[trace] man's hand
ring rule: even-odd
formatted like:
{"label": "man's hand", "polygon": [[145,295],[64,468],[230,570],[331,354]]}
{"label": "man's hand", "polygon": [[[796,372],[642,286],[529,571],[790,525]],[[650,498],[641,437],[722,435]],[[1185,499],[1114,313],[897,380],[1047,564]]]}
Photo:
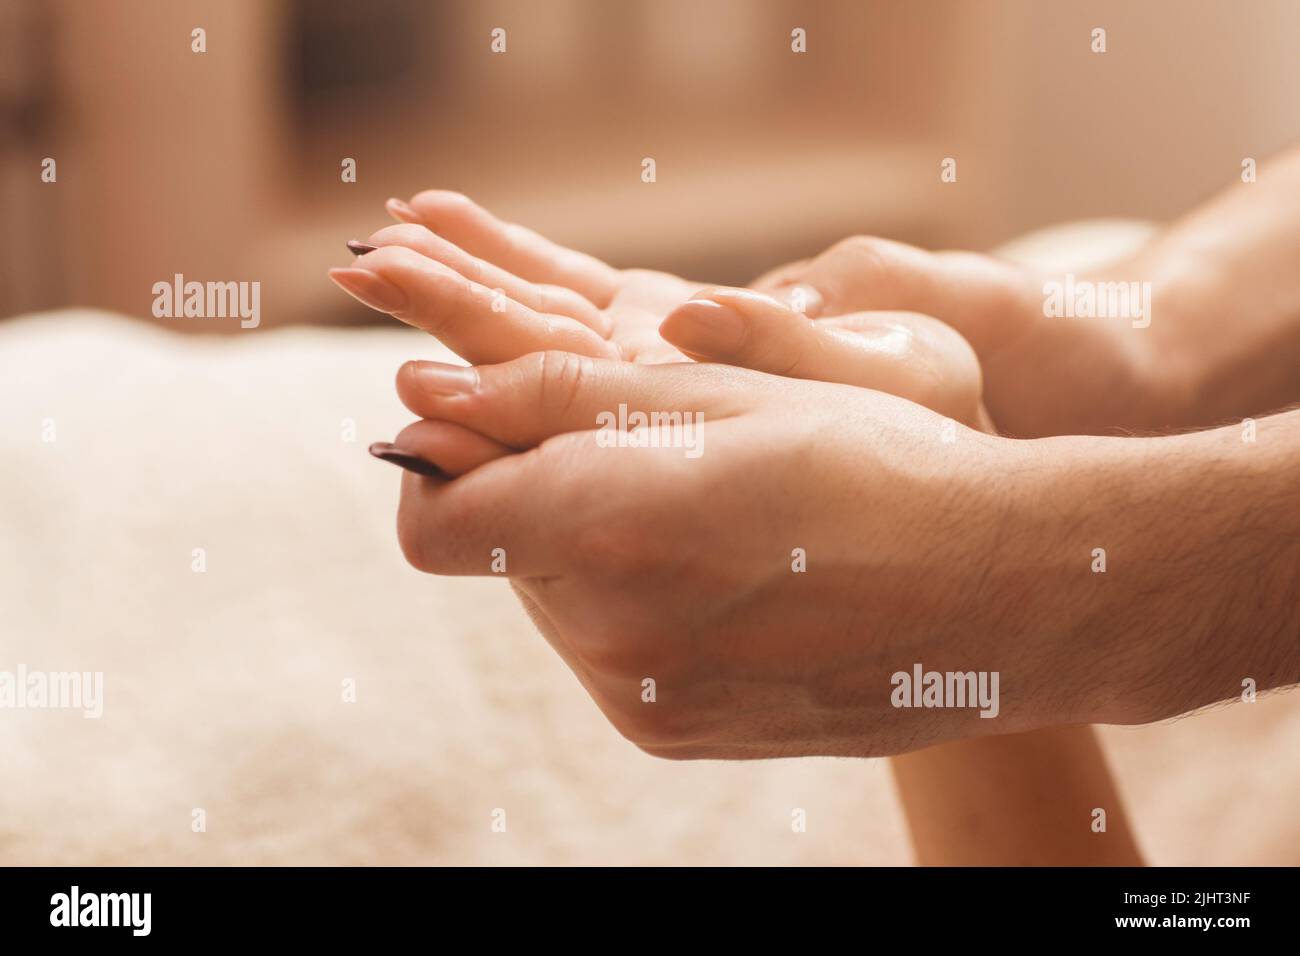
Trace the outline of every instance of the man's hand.
{"label": "man's hand", "polygon": [[[782,267],[756,280],[753,287],[782,299],[796,293],[819,301],[824,317],[867,310],[905,310],[928,314],[951,326],[972,344],[984,371],[986,404],[1000,432],[1019,436],[1102,433],[1115,429],[1157,427],[1171,416],[1162,377],[1156,373],[1151,329],[1135,329],[1127,319],[1050,318],[1044,315],[1044,284],[1052,278],[981,254],[965,252],[931,252],[889,240],[861,235],[842,241],[810,261]],[[1100,277],[1088,275],[1082,281],[1100,281]]]}
{"label": "man's hand", "polygon": [[[405,474],[398,528],[403,550],[418,569],[457,574],[509,573],[542,631],[618,728],[649,752],[676,757],[760,757],[803,754],[887,755],[958,737],[1019,731],[1058,723],[1150,721],[1237,694],[1247,677],[1262,689],[1295,679],[1296,510],[1286,477],[1300,463],[1295,414],[1261,422],[1269,447],[1242,446],[1235,430],[1159,440],[1087,439],[1017,442],[980,435],[897,398],[862,389],[783,379],[720,366],[681,364],[647,367],[556,352],[470,370],[411,362],[399,373],[399,394],[427,431],[479,436],[493,460],[450,482]],[[892,675],[915,667],[941,672],[999,672],[998,717],[982,718],[971,708],[898,708],[891,705]],[[655,430],[661,447],[633,447],[596,424],[623,411],[702,413],[701,431]],[[1171,502],[1200,501],[1193,511],[1153,505],[1151,482]],[[439,461],[437,434],[427,437],[424,455]],[[1096,548],[1106,549],[1110,565],[1096,573]]]}
{"label": "man's hand", "polygon": [[695,360],[717,362],[793,378],[860,386],[905,398],[975,428],[993,431],[981,401],[981,370],[970,344],[950,327],[924,314],[897,312],[864,312],[813,320],[771,296],[745,289],[712,288],[703,290],[671,312],[660,327],[660,334]]}
{"label": "man's hand", "polygon": [[[930,252],[873,236],[843,240],[814,259],[781,267],[755,281],[754,288],[781,297],[793,294],[815,301],[826,316],[869,310],[906,310],[928,314],[952,326],[972,344],[983,366],[986,403],[1000,432],[1022,436],[1173,430],[1262,415],[1300,400],[1300,274],[1295,267],[1300,249],[1300,152],[1297,148],[1262,166],[1258,183],[1236,183],[1168,228],[1137,254],[1075,276],[1038,273],[988,256],[964,252]],[[1108,302],[1123,289],[1150,292],[1149,310],[1106,316],[1044,314],[1050,291],[1067,289]]]}

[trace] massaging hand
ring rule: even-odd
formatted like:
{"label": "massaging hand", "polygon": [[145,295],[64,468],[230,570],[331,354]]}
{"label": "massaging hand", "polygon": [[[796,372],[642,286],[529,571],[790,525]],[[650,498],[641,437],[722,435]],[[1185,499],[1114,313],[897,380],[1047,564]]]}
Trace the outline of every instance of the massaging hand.
{"label": "massaging hand", "polygon": [[[942,440],[949,421],[908,402],[863,389],[783,379],[721,366],[682,364],[649,366],[550,352],[472,370],[410,362],[398,376],[399,394],[410,409],[430,420],[409,427],[397,441],[453,472],[490,458],[449,483],[405,474],[398,528],[402,547],[417,568],[440,573],[489,574],[497,548],[540,628],[617,727],[647,750],[667,756],[755,757],[806,753],[857,754],[890,752],[955,735],[1030,727],[1028,701],[1003,692],[998,720],[981,719],[972,711],[922,715],[889,707],[890,675],[922,660],[928,668],[978,659],[990,668],[1025,673],[1043,661],[963,637],[982,615],[972,590],[939,587],[927,571],[975,561],[978,543],[951,532],[957,501],[992,532],[1006,484],[989,478],[996,440],[964,430],[954,444]],[[593,430],[598,415],[623,403],[632,411],[679,411],[703,414],[701,456],[692,459],[683,448],[599,447]],[[642,702],[645,678],[655,680],[656,703]],[[797,552],[807,554],[808,572],[795,572]]]}
{"label": "massaging hand", "polygon": [[[864,317],[861,330],[840,325],[840,319],[816,324],[770,297],[749,290],[718,288],[704,290],[669,314],[664,328],[684,329],[699,321],[716,327],[728,321],[746,326],[746,347],[732,358],[735,365],[765,372],[777,364],[785,376],[875,389],[914,401],[955,421],[986,431],[992,431],[980,399],[981,382],[978,364],[969,346],[955,332],[940,323],[917,315],[909,325],[895,326],[877,317]],[[445,422],[421,422],[404,430],[393,443],[380,443],[371,447],[374,454],[399,463],[434,462],[443,476],[457,476],[511,451],[508,447]]]}
{"label": "massaging hand", "polygon": [[[1300,247],[1300,149],[1261,165],[1258,183],[1237,183],[1172,225],[1138,253],[1074,277],[1075,285],[1101,289],[1112,283],[1150,283],[1150,313],[1142,316],[1048,318],[1044,313],[1046,283],[1065,284],[1066,276],[1038,274],[984,255],[959,252],[934,253],[870,236],[845,240],[810,261],[785,266],[755,281],[753,287],[780,297],[797,288],[814,299],[824,315],[880,309],[920,311],[950,324],[972,344],[983,366],[986,403],[1000,431],[1014,435],[1091,434],[1119,429],[1160,431],[1199,426],[1268,412],[1300,399],[1300,273],[1294,268]],[[706,352],[712,360],[727,361],[725,349]]]}
{"label": "massaging hand", "polygon": [[[942,413],[961,420],[981,420],[978,365],[965,341],[937,323],[923,330],[930,335],[918,344],[907,330],[891,332],[875,325],[861,335],[844,330],[814,331],[806,318],[762,295],[742,290],[713,290],[675,310],[668,323],[687,327],[699,312],[712,325],[719,323],[713,311],[726,309],[749,328],[746,354],[758,359],[781,355],[805,377],[895,389],[931,403]],[[445,419],[429,419],[407,427],[381,455],[415,470],[404,487],[403,538],[408,555],[421,567],[428,530],[412,501],[420,501],[429,464],[435,463],[442,476],[455,478],[516,454],[509,435],[498,432],[495,437]],[[629,727],[609,685],[611,677],[574,648],[595,646],[597,635],[561,634],[547,609],[558,592],[543,581],[516,579],[514,587],[540,628],[597,699],[610,701],[604,708],[623,731],[648,750],[659,752],[648,721]],[[791,752],[861,752],[861,740],[765,740],[758,736],[741,749],[719,742],[722,749],[693,751],[671,746],[662,752],[669,756],[747,756]],[[410,363],[399,373],[399,388],[408,405],[418,411],[429,411],[420,380],[443,392],[478,379],[472,370]],[[661,675],[693,665],[681,656],[681,641],[660,645],[666,656],[650,671]],[[795,559],[779,549],[776,571],[794,576],[787,565]],[[493,562],[504,558],[506,571],[511,571],[511,552],[504,548],[487,556]],[[931,424],[956,439],[955,425],[936,418]],[[648,660],[656,648],[649,643],[630,651]],[[669,704],[695,706],[675,692],[666,699]],[[582,362],[578,357],[550,355],[552,363]],[[614,582],[621,578],[617,562],[606,569]],[[589,553],[591,562],[602,562],[603,550]],[[639,702],[644,688],[636,681],[632,691]],[[635,616],[639,607],[634,601],[622,610]],[[749,735],[750,725],[734,727],[735,734]],[[706,422],[700,436],[713,436],[713,426]],[[711,621],[701,616],[696,625],[707,629]],[[664,625],[658,613],[643,618]],[[549,401],[561,401],[552,387]],[[770,567],[759,574],[764,579],[774,572]],[[830,347],[815,346],[823,337]],[[700,715],[678,713],[685,720]],[[769,662],[780,668],[779,655]],[[523,362],[543,360],[534,355]],[[635,471],[636,460],[626,462]]]}
{"label": "massaging hand", "polygon": [[[859,388],[780,378],[724,366],[683,363],[650,366],[550,352],[474,369],[410,362],[398,374],[399,395],[422,420],[398,438],[449,470],[472,469],[449,482],[405,473],[397,527],[403,551],[417,568],[438,574],[510,574],[540,628],[616,726],[644,748],[662,756],[735,758],[803,754],[888,754],[960,736],[1014,732],[1057,723],[1149,721],[1239,693],[1244,676],[1267,688],[1294,678],[1295,656],[1274,642],[1278,621],[1292,634],[1296,531],[1285,507],[1296,457],[1295,414],[1260,424],[1275,438],[1244,456],[1237,429],[1152,440],[1079,438],[1024,442],[977,434],[902,399]],[[998,717],[981,719],[973,708],[897,708],[891,705],[892,675],[918,666],[936,672],[999,672]],[[705,417],[699,458],[682,447],[628,447],[597,440],[596,422],[622,405],[634,411],[700,413]],[[1153,506],[1153,475],[1163,499],[1201,502],[1195,513]],[[1111,553],[1111,574],[1094,574],[1095,547]],[[655,681],[655,703],[642,700],[647,678]],[[1271,514],[1267,532],[1249,514]]]}

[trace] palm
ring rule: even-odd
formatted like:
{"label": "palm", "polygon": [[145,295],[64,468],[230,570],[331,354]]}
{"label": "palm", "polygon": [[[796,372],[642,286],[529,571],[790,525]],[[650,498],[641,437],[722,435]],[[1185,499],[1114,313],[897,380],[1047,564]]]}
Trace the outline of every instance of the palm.
{"label": "palm", "polygon": [[617,347],[620,358],[640,364],[654,364],[689,361],[688,357],[661,337],[658,330],[667,315],[705,286],[700,283],[694,283],[668,273],[645,270],[624,270],[620,275],[617,289],[603,313],[609,322],[607,339]]}

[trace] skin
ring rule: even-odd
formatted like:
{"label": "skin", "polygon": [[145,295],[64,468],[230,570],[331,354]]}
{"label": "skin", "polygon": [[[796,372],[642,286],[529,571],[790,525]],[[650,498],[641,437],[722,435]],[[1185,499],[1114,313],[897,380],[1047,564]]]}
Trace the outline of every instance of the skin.
{"label": "skin", "polygon": [[1300,365],[1300,275],[1294,267],[1300,246],[1300,149],[1293,149],[1261,165],[1257,183],[1235,183],[1166,228],[1140,252],[1076,276],[1091,282],[1151,282],[1152,310],[1150,327],[1134,328],[1131,321],[1044,317],[1044,283],[1064,276],[1033,272],[986,255],[964,252],[930,252],[875,237],[851,237],[810,261],[786,265],[757,280],[753,287],[776,294],[799,284],[816,288],[827,314],[868,309],[908,309],[936,316],[962,333],[978,354],[985,375],[985,401],[1002,433],[1026,436],[1151,431],[1198,427],[1277,409],[1300,399],[1296,370]]}
{"label": "skin", "polygon": [[[1144,723],[1237,695],[1247,676],[1262,690],[1295,680],[1300,527],[1291,477],[1300,462],[1300,416],[1293,412],[1260,421],[1258,445],[1243,447],[1238,427],[1153,440],[1086,438],[1012,442],[956,426],[956,441],[943,442],[946,419],[905,400],[873,391],[703,364],[649,366],[549,352],[471,370],[409,362],[398,375],[399,396],[415,414],[469,430],[513,450],[448,483],[404,474],[398,538],[410,563],[434,574],[489,574],[493,549],[505,548],[511,575],[538,625],[617,728],[649,752],[670,757],[748,758],[818,754],[880,756],[956,739],[1022,731],[1063,723]],[[991,721],[964,709],[897,709],[890,704],[891,675],[916,663],[936,671],[995,670],[1001,674],[1001,713]],[[706,453],[692,460],[679,448],[601,447],[594,429],[598,415],[622,403],[632,410],[702,412]],[[1106,547],[1113,565],[1105,577],[1090,571],[1093,547]],[[640,702],[641,680],[658,681],[658,706]],[[1153,509],[1151,475],[1161,475],[1158,495],[1183,506]],[[808,573],[791,573],[794,548],[806,549]]]}
{"label": "skin", "polygon": [[[949,743],[896,757],[890,761],[918,864],[928,866],[1038,866],[1049,865],[1138,866],[1144,863],[1095,733],[1090,727],[1068,727]],[[1104,832],[1093,828],[1096,809],[1106,811]]]}
{"label": "skin", "polygon": [[[331,270],[331,278],[359,301],[433,334],[469,363],[498,362],[547,348],[647,364],[714,358],[706,335],[735,311],[726,307],[749,290],[718,288],[648,269],[617,270],[594,258],[556,244],[521,226],[502,221],[461,194],[433,189],[417,195],[410,203],[390,199],[387,209],[404,223],[379,230],[366,240],[378,249],[358,258],[351,267]],[[763,326],[743,333],[750,343],[747,354],[731,355],[727,363],[804,378],[824,378],[825,369],[854,369],[857,381],[931,404],[979,386],[979,363],[962,335],[928,315],[902,310],[849,311],[819,319],[822,303],[815,291],[795,284],[764,300],[770,308],[746,307],[743,318]],[[803,322],[790,322],[790,308],[778,308],[774,298],[786,304],[797,300]],[[982,420],[973,408],[964,413],[963,421]],[[767,352],[753,349],[755,341],[771,345]],[[916,371],[929,371],[930,381],[922,382]]]}
{"label": "skin", "polygon": [[[800,309],[819,329],[835,318],[859,327],[877,321],[911,328],[938,319],[971,344],[982,366],[985,403],[1000,433],[1021,436],[1147,432],[1196,427],[1273,410],[1298,400],[1295,369],[1300,366],[1300,275],[1293,267],[1300,240],[1300,149],[1261,164],[1258,183],[1236,183],[1173,224],[1138,253],[1076,277],[1082,282],[1151,282],[1153,314],[1148,328],[1134,328],[1127,319],[1047,319],[1043,313],[1045,283],[1065,277],[1034,272],[989,256],[966,252],[931,252],[872,236],[852,236],[811,260],[785,265],[756,280],[751,287],[788,302],[798,295]],[[786,344],[759,335],[769,356],[747,355],[744,341],[709,338],[701,324],[663,323],[677,307],[703,290],[702,284],[647,270],[620,270],[495,217],[460,194],[435,189],[388,208],[410,226],[380,231],[370,242],[418,252],[412,259],[383,249],[334,274],[354,295],[376,275],[402,290],[404,308],[385,310],[432,332],[471,362],[500,361],[548,348],[642,362],[678,361],[688,357],[781,372],[792,350],[812,340],[791,330]],[[479,276],[480,263],[493,263],[511,275],[557,293],[546,307],[505,319],[490,310],[491,288],[511,288],[495,275]],[[428,247],[439,235],[446,240],[441,252]],[[510,322],[510,336],[489,334]]]}
{"label": "skin", "polygon": [[[890,760],[919,863],[926,865],[1140,865],[1142,861],[1095,733],[1088,727],[1069,727],[1000,736],[928,748]],[[880,348],[873,334],[831,336],[821,348],[806,319],[759,295],[721,293],[701,300],[698,307],[712,323],[714,305],[734,309],[747,325],[746,355],[761,366],[767,356],[796,356],[793,366],[805,377],[832,382],[912,390],[919,395],[934,382],[933,366],[899,360],[893,348]],[[397,440],[414,455],[434,459],[453,477],[510,453],[510,448],[446,422],[425,419],[405,430]],[[936,407],[962,417],[979,409],[979,371],[969,369],[970,349],[951,334],[950,369],[945,388],[930,396]],[[1091,826],[1095,807],[1107,810],[1107,828],[1099,833]]]}
{"label": "skin", "polygon": [[[937,794],[963,794],[958,800],[949,796],[947,805],[912,814],[912,828],[922,862],[989,862],[991,851],[1003,850],[1006,862],[1134,862],[1139,859],[1121,814],[1116,816],[1117,801],[1109,790],[1109,778],[1092,734],[1084,728],[1070,728],[963,743],[936,748],[895,761],[896,775],[910,811]],[[730,305],[726,298],[711,294],[699,307],[678,308],[677,322],[665,322],[662,335],[680,345],[684,354],[699,359],[717,357],[753,367],[809,377],[835,380],[839,368],[839,380],[885,388],[891,387],[867,361],[855,369],[851,356],[870,357],[871,349],[853,348],[852,336],[836,335],[837,342],[809,331],[823,322],[785,324],[765,320],[762,312],[740,309],[742,316],[751,320],[738,338],[719,337],[716,329],[709,326],[713,316]],[[1007,292],[1017,284],[1006,279],[1015,271],[1003,269],[977,257],[947,254],[932,256],[913,250],[925,264],[913,274],[921,279],[911,283],[910,298],[892,300],[919,304],[928,301],[915,290],[924,290],[929,276],[947,273],[949,285],[960,288],[963,269],[972,280],[965,285],[963,298],[944,304],[931,293],[926,307],[962,324],[983,345],[986,363],[1019,352],[1048,360],[1040,366],[1055,375],[1050,347],[1044,345],[1042,336],[1006,333],[1006,327],[1015,329],[1015,321],[1007,322],[994,338],[980,331],[981,324],[988,325],[987,316],[999,312],[1015,315],[1009,304],[1029,299],[1035,309],[1041,307],[1041,299]],[[1114,336],[1113,329],[1101,328],[1108,335],[1097,337],[1091,327],[1063,322],[1070,337],[1059,344],[1079,352],[1083,341],[1090,343],[1085,352],[1090,359],[1099,356],[1107,360],[1094,378],[1105,383],[1110,394],[1118,394],[1117,385],[1139,379],[1145,384],[1142,395],[1131,389],[1124,390],[1125,402],[1119,403],[1139,423],[1150,420],[1153,412],[1175,422],[1180,414],[1185,420],[1199,421],[1211,411],[1184,401],[1182,409],[1168,398],[1179,393],[1178,377],[1134,374],[1131,369],[1142,366],[1131,356],[1132,340]],[[1039,772],[1041,781],[1052,781],[1063,791],[1094,794],[1085,801],[1112,807],[1109,834],[1104,840],[1077,840],[1080,831],[1062,820],[1057,826],[1034,808],[1060,807],[1069,800],[1031,801],[1019,806],[1014,814],[1006,814],[1005,795],[1039,792],[1033,780],[1026,781],[1022,775]],[[832,310],[846,311],[856,306],[892,301],[878,296],[888,284],[864,282],[855,299],[847,300],[841,293],[837,302],[835,281],[821,282],[829,295],[803,281],[811,272],[816,279],[818,271],[804,264],[765,280],[765,286],[779,295],[790,290],[792,282],[802,283],[794,287],[813,313],[825,310],[829,298]],[[1223,214],[1215,215],[1216,206],[1239,218],[1245,208],[1235,197],[1226,197],[1173,229],[1153,248],[1165,254],[1164,262],[1194,263],[1197,229],[1211,238],[1222,235]],[[1259,351],[1258,342],[1273,333],[1275,342],[1286,329],[1285,319],[1278,311],[1256,310],[1237,341],[1244,344],[1237,350],[1248,355]],[[889,261],[879,240],[855,240],[834,249],[823,260],[838,256],[848,262],[848,271],[867,276],[860,260]],[[992,791],[967,786],[958,790],[943,783],[971,777],[962,764],[978,754],[978,765],[986,771],[983,779],[999,780],[1004,785]],[[1286,400],[1286,394],[1265,378],[1265,386],[1238,390],[1237,401],[1248,403],[1236,407],[1255,407],[1260,402]],[[1184,308],[1182,325],[1169,323],[1155,326],[1165,333],[1160,350],[1167,358],[1178,341],[1169,331],[1192,331],[1197,312]],[[1274,217],[1272,234],[1262,230],[1272,244],[1262,244],[1269,249],[1286,248],[1286,216]],[[1056,408],[1046,417],[1046,423],[1022,427],[1022,431],[1048,433],[1061,428],[1066,417]],[[1196,354],[1191,359],[1167,363],[1177,369],[1181,363],[1183,394],[1190,392],[1185,383],[1196,381]],[[1101,279],[1157,273],[1150,263],[1159,259],[1150,253],[1144,267],[1094,276]],[[646,312],[662,309],[679,293],[672,277],[666,277],[661,304],[652,304]],[[570,313],[608,336],[611,328],[577,312]],[[871,320],[844,322],[846,329],[870,332]],[[506,454],[505,446],[480,447],[481,456]],[[1199,370],[1225,364],[1222,359],[1209,354]],[[983,848],[966,861],[953,848]],[[458,444],[445,440],[450,426],[441,422],[444,449]],[[480,436],[462,437],[460,444],[489,441]],[[1074,834],[1075,842],[1060,845],[1060,836]],[[1015,826],[998,828],[997,823],[1015,818]],[[975,305],[963,313],[961,307],[970,301]],[[971,295],[984,287],[988,295]],[[895,268],[897,274],[906,276],[908,270]],[[1243,300],[1239,295],[1232,301],[1239,306]],[[846,360],[840,364],[834,360],[842,354]],[[435,428],[434,423],[424,423],[424,429]],[[543,258],[561,259],[549,252]],[[421,218],[408,209],[410,219]],[[914,399],[925,402],[923,395],[915,394]],[[1253,257],[1242,255],[1248,266]],[[976,415],[961,419],[980,421]],[[1026,379],[1023,367],[1018,378]],[[1008,348],[1008,342],[1015,342],[1015,349]],[[1112,412],[1110,421],[1121,416]],[[769,319],[777,312],[769,308]],[[1081,340],[1080,332],[1091,335]],[[1202,317],[1212,310],[1202,309]],[[1051,330],[1058,338],[1061,330]],[[1155,342],[1154,334],[1145,342]],[[1103,428],[1111,426],[1103,419]],[[1167,287],[1177,289],[1176,282]]]}

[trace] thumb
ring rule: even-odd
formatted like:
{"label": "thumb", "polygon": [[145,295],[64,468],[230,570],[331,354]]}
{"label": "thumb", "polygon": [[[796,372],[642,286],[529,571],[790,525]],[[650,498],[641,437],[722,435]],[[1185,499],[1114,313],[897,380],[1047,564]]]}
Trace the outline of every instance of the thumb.
{"label": "thumb", "polygon": [[660,335],[697,360],[727,363],[777,375],[871,388],[904,398],[970,425],[976,422],[981,390],[980,366],[970,346],[956,331],[929,316],[905,312],[865,312],[812,321],[765,295],[738,289],[710,289],[674,310],[661,325]]}
{"label": "thumb", "polygon": [[1041,314],[1041,290],[1027,271],[989,256],[970,252],[930,252],[910,245],[874,237],[858,236],[841,241],[811,261],[785,266],[762,277],[755,288],[783,300],[801,285],[813,290],[823,301],[823,316],[868,310],[904,310],[933,316],[959,331],[982,357],[988,359],[1027,330],[1034,317]]}
{"label": "thumb", "polygon": [[514,449],[531,448],[554,436],[569,432],[592,431],[607,424],[611,414],[620,419],[638,412],[648,416],[695,412],[715,420],[731,417],[759,404],[770,391],[774,379],[741,369],[692,363],[642,365],[611,359],[597,359],[566,352],[552,351],[530,354],[503,364],[462,367],[414,360],[403,365],[397,375],[398,396],[418,416],[458,424]]}

